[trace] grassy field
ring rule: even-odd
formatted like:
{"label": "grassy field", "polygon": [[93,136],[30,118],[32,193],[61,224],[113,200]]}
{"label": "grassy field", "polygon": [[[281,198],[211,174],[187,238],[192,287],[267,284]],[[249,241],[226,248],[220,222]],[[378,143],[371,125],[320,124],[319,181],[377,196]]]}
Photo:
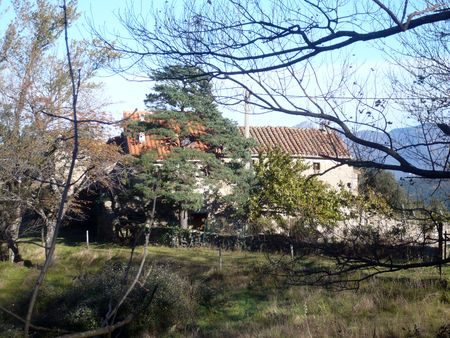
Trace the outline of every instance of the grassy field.
{"label": "grassy field", "polygon": [[[219,270],[218,250],[157,247],[151,247],[149,257],[150,264],[157,265],[181,276],[196,290],[195,307],[190,320],[183,325],[178,325],[158,334],[163,336],[214,337],[436,337],[440,328],[450,323],[450,290],[438,282],[436,269],[424,269],[379,277],[364,283],[358,291],[348,291],[334,292],[312,287],[282,287],[266,276],[258,272],[267,261],[263,254],[243,252],[222,252],[223,264]],[[112,245],[91,245],[89,250],[82,245],[59,243],[55,263],[49,273],[45,284],[57,292],[69,289],[79,275],[96,273],[106,264],[114,262],[126,262],[130,251],[126,248]],[[25,259],[31,260],[35,268],[18,266],[5,262],[0,262],[0,304],[18,313],[23,313],[23,303],[39,272],[35,267],[43,263],[43,252],[40,248],[28,244],[21,247]],[[5,323],[6,317],[3,313],[3,320],[4,330],[8,328]],[[450,271],[447,266],[445,273],[448,280]]]}

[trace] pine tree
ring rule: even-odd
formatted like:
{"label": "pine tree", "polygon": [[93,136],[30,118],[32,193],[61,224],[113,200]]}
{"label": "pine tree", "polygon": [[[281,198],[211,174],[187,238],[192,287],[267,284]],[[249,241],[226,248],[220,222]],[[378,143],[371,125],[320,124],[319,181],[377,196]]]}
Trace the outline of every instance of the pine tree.
{"label": "pine tree", "polygon": [[[145,199],[153,198],[155,194],[160,198],[170,202],[178,214],[181,228],[188,228],[188,213],[207,208],[210,212],[214,208],[223,210],[231,206],[234,211],[244,209],[239,206],[245,200],[246,184],[242,181],[246,172],[244,165],[249,155],[248,148],[252,144],[241,136],[235,123],[223,117],[216,106],[210,81],[199,68],[187,66],[169,66],[153,73],[151,77],[156,83],[151,94],[148,94],[145,101],[152,114],[147,115],[145,121],[135,122],[130,129],[134,132],[144,132],[159,140],[168,153],[162,156],[154,151],[149,151],[141,157],[139,178],[141,183],[136,187],[142,192]],[[222,191],[226,186],[235,187],[233,193],[227,196]],[[150,186],[157,186],[157,189],[149,190]]]}

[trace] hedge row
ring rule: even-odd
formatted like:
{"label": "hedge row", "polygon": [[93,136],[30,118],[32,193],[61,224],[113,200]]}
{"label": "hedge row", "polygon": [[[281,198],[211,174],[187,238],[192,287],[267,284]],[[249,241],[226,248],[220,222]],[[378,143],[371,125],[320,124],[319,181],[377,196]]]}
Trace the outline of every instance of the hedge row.
{"label": "hedge row", "polygon": [[193,230],[187,230],[171,227],[157,227],[152,229],[150,239],[150,243],[154,245],[165,245],[179,247],[220,247],[227,250],[243,250],[255,252],[284,253],[290,254],[292,251],[297,255],[311,254],[320,252],[334,255],[345,252],[348,254],[355,254],[373,257],[394,257],[399,259],[436,258],[439,250],[435,247],[415,245],[391,246],[379,244],[371,246],[357,245],[348,246],[341,243],[330,243],[306,241],[296,238],[280,234],[263,234],[243,236],[204,232]]}

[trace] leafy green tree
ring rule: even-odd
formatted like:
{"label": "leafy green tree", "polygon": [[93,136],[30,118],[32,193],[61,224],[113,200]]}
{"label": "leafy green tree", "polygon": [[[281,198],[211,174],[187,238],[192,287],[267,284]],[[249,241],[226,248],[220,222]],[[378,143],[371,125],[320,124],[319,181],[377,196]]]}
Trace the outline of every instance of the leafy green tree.
{"label": "leafy green tree", "polygon": [[[172,204],[178,215],[181,228],[188,228],[188,212],[197,211],[206,207],[210,211],[215,208],[217,212],[224,211],[224,204],[231,205],[233,210],[243,210],[240,204],[246,199],[242,197],[246,190],[241,188],[247,184],[242,182],[245,160],[249,155],[247,150],[251,143],[240,135],[236,125],[228,119],[223,118],[216,106],[209,77],[205,76],[199,68],[187,66],[168,66],[152,74],[151,79],[155,81],[154,93],[148,94],[145,101],[152,114],[147,115],[145,121],[139,121],[130,126],[131,133],[144,132],[160,142],[159,146],[166,150],[164,155],[151,150],[141,157],[139,179],[141,183],[136,186],[147,200],[157,194],[159,198]],[[155,185],[159,188],[155,190],[148,188]],[[231,194],[233,187],[239,188]],[[217,203],[219,199],[222,203]]]}
{"label": "leafy green tree", "polygon": [[262,222],[266,225],[275,222],[277,226],[286,225],[287,220],[294,218],[297,229],[288,230],[300,230],[311,229],[318,225],[330,226],[336,223],[342,217],[340,209],[341,205],[341,193],[331,189],[324,183],[314,176],[308,177],[305,173],[309,166],[302,161],[291,159],[289,154],[279,149],[273,149],[259,155],[259,160],[254,166],[256,182],[252,189],[249,207],[249,217],[255,231],[261,230],[258,226]]}

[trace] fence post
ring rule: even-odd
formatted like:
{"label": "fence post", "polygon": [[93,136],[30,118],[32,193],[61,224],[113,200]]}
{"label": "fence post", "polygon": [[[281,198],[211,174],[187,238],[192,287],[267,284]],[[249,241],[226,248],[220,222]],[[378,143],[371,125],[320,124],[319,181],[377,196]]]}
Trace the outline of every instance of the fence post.
{"label": "fence post", "polygon": [[[443,237],[443,221],[444,220],[440,219],[437,224],[438,236],[438,249],[439,269],[439,273],[441,279],[442,277],[442,271],[443,251],[444,238]],[[440,213],[442,217],[442,210]]]}
{"label": "fence post", "polygon": [[447,242],[448,234],[446,230],[444,233],[444,255],[443,253],[444,257],[443,256],[444,260],[447,259]]}
{"label": "fence post", "polygon": [[87,249],[89,249],[89,230],[86,230],[86,241]]}
{"label": "fence post", "polygon": [[219,270],[222,270],[223,263],[222,252],[222,248],[220,244],[219,249]]}

